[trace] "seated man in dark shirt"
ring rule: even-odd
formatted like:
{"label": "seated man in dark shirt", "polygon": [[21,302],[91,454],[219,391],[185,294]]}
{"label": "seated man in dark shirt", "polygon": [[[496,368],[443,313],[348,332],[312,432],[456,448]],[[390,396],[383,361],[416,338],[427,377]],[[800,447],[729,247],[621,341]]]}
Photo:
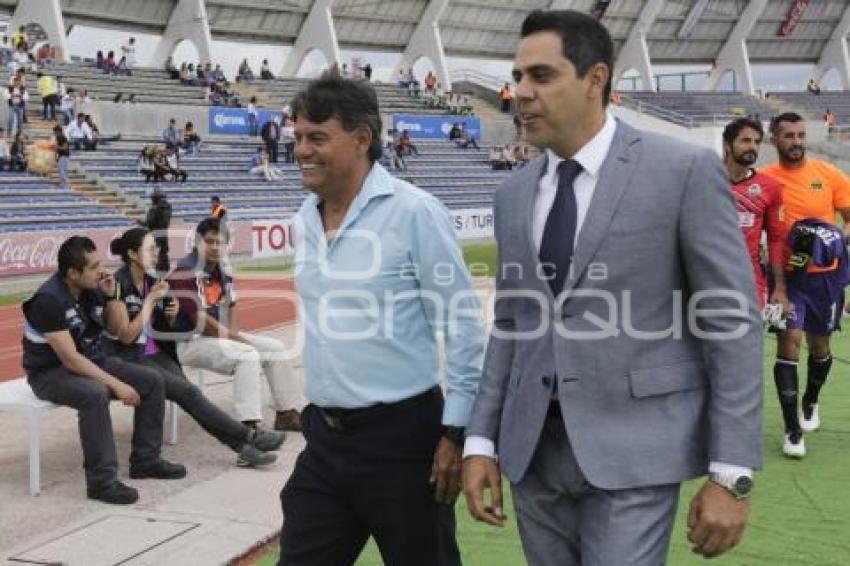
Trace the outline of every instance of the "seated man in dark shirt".
{"label": "seated man in dark shirt", "polygon": [[187,474],[184,466],[167,462],[161,458],[165,386],[159,375],[149,368],[105,355],[101,345],[104,330],[113,335],[125,322],[126,310],[116,299],[116,286],[113,276],[101,268],[94,243],[88,237],[74,236],[64,242],[58,252],[58,270],[24,304],[23,364],[30,386],[38,398],[77,409],[88,497],[108,503],[129,504],[138,501],[138,492],[117,479],[118,464],[109,410],[109,401],[116,398],[126,405],[136,407],[130,461],[130,478],[179,479]]}

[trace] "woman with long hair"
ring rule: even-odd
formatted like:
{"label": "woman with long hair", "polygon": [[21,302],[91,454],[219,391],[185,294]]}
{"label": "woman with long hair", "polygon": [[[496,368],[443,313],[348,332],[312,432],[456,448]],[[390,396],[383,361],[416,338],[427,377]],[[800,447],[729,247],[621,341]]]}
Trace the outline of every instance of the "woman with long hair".
{"label": "woman with long hair", "polygon": [[237,453],[237,467],[257,467],[271,464],[276,461],[276,455],[269,452],[279,449],[285,437],[283,433],[253,428],[235,420],[205,397],[198,387],[190,382],[175,359],[165,351],[169,342],[161,344],[154,338],[152,328],[167,332],[178,314],[178,301],[168,297],[169,284],[152,276],[157,260],[157,249],[153,235],[146,228],[136,227],[129,230],[110,244],[111,254],[120,256],[124,264],[115,274],[118,298],[126,305],[127,317],[117,336],[106,341],[112,354],[127,360],[142,364],[158,371],[165,383],[166,398],[175,402],[199,424],[204,430]]}

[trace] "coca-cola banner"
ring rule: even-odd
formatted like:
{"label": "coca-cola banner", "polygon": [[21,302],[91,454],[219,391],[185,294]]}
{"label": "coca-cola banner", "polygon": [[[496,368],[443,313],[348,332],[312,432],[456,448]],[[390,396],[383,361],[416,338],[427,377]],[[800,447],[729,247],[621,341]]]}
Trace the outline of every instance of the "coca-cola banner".
{"label": "coca-cola banner", "polygon": [[785,37],[791,35],[796,27],[808,5],[810,4],[811,0],[795,0],[790,9],[786,17],[785,21],[781,24],[778,35]]}
{"label": "coca-cola banner", "polygon": [[[56,269],[56,257],[59,246],[69,237],[75,235],[85,235],[92,239],[108,265],[117,265],[121,259],[109,253],[109,243],[131,226],[123,228],[96,229],[79,232],[61,230],[45,232],[0,234],[0,277],[50,272]],[[193,244],[194,226],[190,224],[180,224],[169,229],[169,249],[172,258],[179,258],[190,250]],[[230,222],[230,229],[233,242],[231,248],[231,254],[241,254],[250,251],[250,243],[251,227],[250,223]]]}

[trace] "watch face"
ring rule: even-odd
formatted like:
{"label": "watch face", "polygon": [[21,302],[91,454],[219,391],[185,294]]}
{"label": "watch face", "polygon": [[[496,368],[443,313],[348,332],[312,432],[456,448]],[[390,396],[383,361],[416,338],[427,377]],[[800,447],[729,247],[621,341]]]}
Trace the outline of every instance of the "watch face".
{"label": "watch face", "polygon": [[745,476],[741,476],[736,479],[734,486],[734,490],[738,495],[745,496],[749,494],[753,487],[753,480],[749,477]]}

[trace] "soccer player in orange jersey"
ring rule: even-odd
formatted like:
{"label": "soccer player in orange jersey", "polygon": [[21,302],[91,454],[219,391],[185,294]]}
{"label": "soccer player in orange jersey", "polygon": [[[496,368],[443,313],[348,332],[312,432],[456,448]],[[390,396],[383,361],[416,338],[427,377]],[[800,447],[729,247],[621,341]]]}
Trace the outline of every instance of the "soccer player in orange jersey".
{"label": "soccer player in orange jersey", "polygon": [[780,303],[787,312],[789,306],[783,278],[785,239],[785,232],[781,214],[781,187],[777,182],[754,169],[764,135],[761,123],[750,118],[739,118],[727,124],[723,132],[724,162],[728,173],[741,227],[754,270],[760,309],[764,308],[767,298],[767,278],[761,263],[760,245],[763,231],[767,234],[769,263],[775,283],[770,299],[770,303]]}
{"label": "soccer player in orange jersey", "polygon": [[[842,311],[844,280],[837,275],[845,270],[837,262],[824,266],[808,265],[794,272],[790,266],[786,267],[786,288],[792,311],[788,312],[787,329],[779,334],[777,358],[774,375],[786,430],[783,452],[790,457],[802,458],[806,453],[802,433],[816,430],[820,424],[818,409],[819,392],[826,380],[831,364],[830,335],[837,329]],[[776,115],[771,124],[771,131],[780,162],[764,168],[761,172],[782,184],[783,220],[787,231],[795,222],[806,219],[834,224],[838,213],[843,217],[845,224],[845,238],[850,224],[850,179],[842,171],[823,161],[806,157],[806,125],[804,119],[795,112]],[[798,414],[798,379],[797,368],[802,336],[805,331],[809,349],[807,383],[801,404],[802,416]]]}

